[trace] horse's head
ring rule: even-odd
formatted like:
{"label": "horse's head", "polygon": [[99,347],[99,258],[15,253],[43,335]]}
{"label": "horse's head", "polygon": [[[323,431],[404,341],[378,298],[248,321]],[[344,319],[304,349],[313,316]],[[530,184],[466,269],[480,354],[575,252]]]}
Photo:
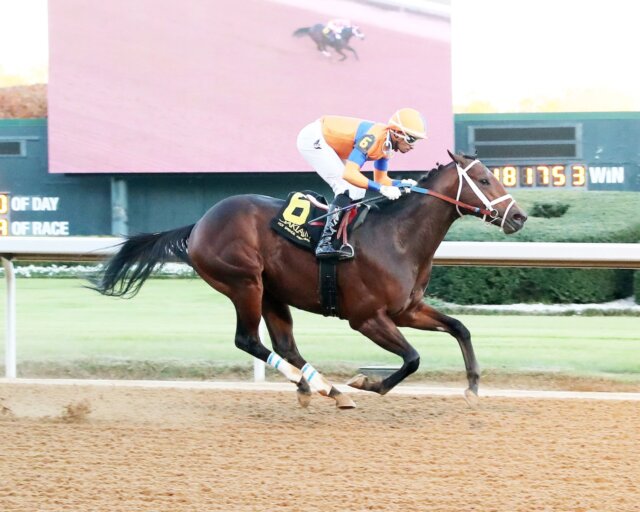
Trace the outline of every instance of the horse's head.
{"label": "horse's head", "polygon": [[456,167],[458,179],[456,200],[483,209],[485,212],[473,212],[456,205],[459,215],[469,213],[481,217],[487,222],[500,225],[505,234],[512,234],[522,229],[527,219],[526,213],[518,207],[515,201],[486,166],[476,159],[463,155],[454,154],[448,152]]}
{"label": "horse's head", "polygon": [[360,29],[357,25],[350,25],[343,28],[341,36],[346,40],[350,39],[353,35],[359,39],[363,40],[365,37],[364,33]]}

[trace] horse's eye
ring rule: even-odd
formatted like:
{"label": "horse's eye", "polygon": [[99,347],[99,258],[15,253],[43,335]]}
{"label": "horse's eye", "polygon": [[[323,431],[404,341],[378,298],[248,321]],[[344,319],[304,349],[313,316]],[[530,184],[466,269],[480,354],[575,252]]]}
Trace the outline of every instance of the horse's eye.
{"label": "horse's eye", "polygon": [[483,185],[489,185],[489,183],[490,183],[488,179],[484,178],[480,180],[480,183]]}

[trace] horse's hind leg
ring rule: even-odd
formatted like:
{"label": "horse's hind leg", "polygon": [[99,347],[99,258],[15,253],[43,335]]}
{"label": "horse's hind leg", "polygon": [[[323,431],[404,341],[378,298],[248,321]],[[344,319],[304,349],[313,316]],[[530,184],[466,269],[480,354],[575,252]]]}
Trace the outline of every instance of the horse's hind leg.
{"label": "horse's hind leg", "polygon": [[318,51],[319,51],[326,57],[330,57],[331,55],[330,53],[323,44],[317,43],[317,45]]}
{"label": "horse's hind leg", "polygon": [[[286,304],[278,303],[263,297],[262,312],[272,343],[274,349],[277,354],[300,370],[307,363],[298,351],[293,335],[292,328],[292,320],[289,308]],[[303,377],[297,384],[298,400],[301,406],[307,407],[311,399],[311,389],[307,381]]]}
{"label": "horse's hind leg", "polygon": [[230,297],[235,307],[237,315],[237,326],[235,340],[236,347],[263,361],[278,370],[289,380],[299,385],[303,378],[303,372],[298,368],[288,362],[276,353],[269,351],[262,343],[259,338],[259,326],[262,313],[263,286],[261,282],[254,284],[247,284],[237,287],[237,291]]}
{"label": "horse's hind leg", "polygon": [[250,283],[237,288],[239,291],[229,296],[236,309],[237,323],[235,338],[235,343],[236,347],[265,362],[267,362],[270,352],[261,342],[259,338],[259,327],[261,316],[262,283]]}
{"label": "horse's hind leg", "polygon": [[[287,362],[303,372],[310,380],[315,390],[334,399],[338,408],[345,409],[354,408],[355,404],[348,396],[340,392],[310,365],[304,359],[299,352],[293,336],[292,325],[293,324],[290,309],[288,305],[265,296],[262,303],[262,313],[272,341],[275,352]],[[311,396],[311,388],[307,379],[302,378],[297,382],[298,401],[304,407],[308,406]],[[270,365],[276,367],[275,363]]]}

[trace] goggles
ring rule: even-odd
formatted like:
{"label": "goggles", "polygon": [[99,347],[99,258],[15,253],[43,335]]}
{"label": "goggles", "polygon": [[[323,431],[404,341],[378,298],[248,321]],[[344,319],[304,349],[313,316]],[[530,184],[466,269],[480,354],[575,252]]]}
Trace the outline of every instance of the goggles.
{"label": "goggles", "polygon": [[410,146],[412,146],[419,140],[418,138],[400,131],[394,131],[395,135],[407,142]]}

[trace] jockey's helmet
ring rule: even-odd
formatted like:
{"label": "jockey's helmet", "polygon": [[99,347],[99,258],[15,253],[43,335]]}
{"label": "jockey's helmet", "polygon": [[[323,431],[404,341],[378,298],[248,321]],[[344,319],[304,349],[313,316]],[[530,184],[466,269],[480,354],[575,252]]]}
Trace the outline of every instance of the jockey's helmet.
{"label": "jockey's helmet", "polygon": [[395,112],[389,121],[388,125],[392,130],[401,132],[406,135],[408,135],[415,139],[422,139],[426,138],[426,122],[421,114],[416,110],[412,108],[401,108]]}
{"label": "jockey's helmet", "polygon": [[342,28],[350,27],[352,25],[351,24],[350,20],[342,18],[340,18],[332,20],[332,23],[336,26]]}

